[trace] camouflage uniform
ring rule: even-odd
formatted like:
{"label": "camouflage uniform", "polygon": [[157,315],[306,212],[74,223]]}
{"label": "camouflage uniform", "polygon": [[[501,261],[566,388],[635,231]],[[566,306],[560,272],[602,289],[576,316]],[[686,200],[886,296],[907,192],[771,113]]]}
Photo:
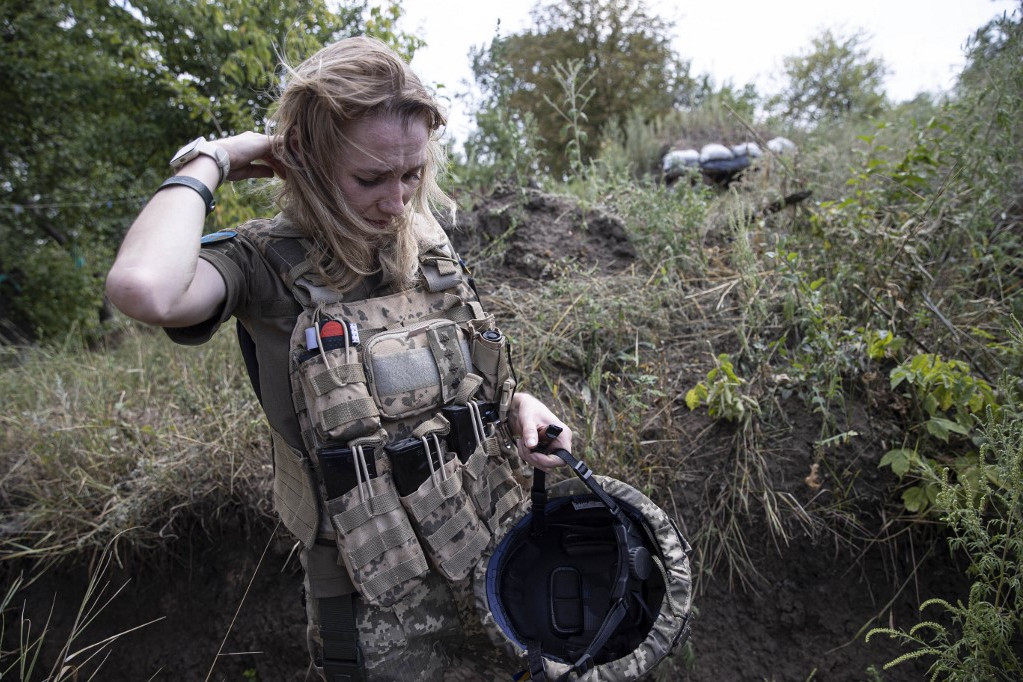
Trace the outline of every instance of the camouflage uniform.
{"label": "camouflage uniform", "polygon": [[[360,601],[357,613],[357,622],[369,679],[418,681],[423,680],[465,681],[510,679],[522,666],[521,662],[508,657],[498,650],[484,632],[472,604],[472,587],[469,579],[453,583],[432,572],[413,593],[391,607],[374,607]],[[318,598],[339,596],[352,589],[344,570],[337,565],[337,551],[333,546],[317,545],[301,553],[306,572],[305,588],[308,594]],[[308,646],[315,661],[323,655],[319,634],[319,622],[315,599],[306,599],[308,621],[307,630]]]}
{"label": "camouflage uniform", "polygon": [[[314,664],[322,658],[318,601],[354,593],[355,587],[335,544],[335,530],[328,518],[344,510],[326,509],[308,455],[310,424],[300,421],[293,398],[294,388],[288,373],[296,336],[307,323],[295,324],[303,314],[309,316],[273,264],[265,256],[266,249],[275,247],[270,232],[283,224],[279,217],[273,221],[254,221],[216,239],[205,241],[199,256],[213,265],[226,281],[226,301],[218,316],[192,327],[166,330],[170,337],[178,343],[195,344],[206,342],[223,322],[234,316],[254,340],[261,402],[274,435],[274,503],[286,526],[302,540],[308,647]],[[432,570],[402,588],[398,600],[385,606],[375,605],[360,597],[355,604],[359,644],[369,679],[506,679],[523,666],[499,653],[481,630],[472,599],[471,566],[458,564],[460,551],[444,546],[425,549],[453,582]],[[401,406],[419,395],[374,396],[381,410],[392,409],[394,431],[400,436],[412,432],[415,420],[401,421]],[[366,278],[343,299],[354,302],[385,296],[391,301],[400,298],[375,278]],[[484,527],[467,527],[450,539],[473,545],[473,554],[481,552],[490,536]],[[421,518],[412,518],[419,532],[427,536],[438,529],[436,511],[426,510]],[[485,491],[473,489],[464,493],[492,507],[499,503]]]}

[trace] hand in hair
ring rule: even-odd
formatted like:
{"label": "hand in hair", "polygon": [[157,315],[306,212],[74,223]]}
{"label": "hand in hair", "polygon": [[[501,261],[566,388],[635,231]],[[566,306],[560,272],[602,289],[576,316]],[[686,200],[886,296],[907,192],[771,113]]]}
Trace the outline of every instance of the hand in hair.
{"label": "hand in hair", "polygon": [[227,138],[212,141],[229,152],[231,168],[227,179],[233,181],[252,178],[286,177],[283,166],[277,162],[272,152],[273,142],[273,137],[250,131]]}

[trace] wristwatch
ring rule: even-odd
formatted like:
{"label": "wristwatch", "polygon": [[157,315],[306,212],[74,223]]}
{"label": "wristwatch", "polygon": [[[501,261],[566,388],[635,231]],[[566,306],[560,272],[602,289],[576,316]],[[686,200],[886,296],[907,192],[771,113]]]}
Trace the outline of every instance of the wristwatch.
{"label": "wristwatch", "polygon": [[220,172],[219,185],[225,181],[230,171],[230,159],[226,150],[208,141],[203,137],[198,137],[179,149],[170,162],[171,168],[178,170],[186,163],[200,155],[205,155],[214,159],[218,165]]}

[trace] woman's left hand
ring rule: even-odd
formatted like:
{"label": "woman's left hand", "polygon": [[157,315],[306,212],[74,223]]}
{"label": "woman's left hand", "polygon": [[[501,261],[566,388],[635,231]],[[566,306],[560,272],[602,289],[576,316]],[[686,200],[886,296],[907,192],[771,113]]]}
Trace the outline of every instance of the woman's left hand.
{"label": "woman's left hand", "polygon": [[530,394],[515,393],[509,411],[508,421],[513,434],[517,436],[516,442],[519,454],[526,462],[545,471],[549,471],[556,467],[564,465],[564,461],[557,457],[533,451],[543,436],[548,425],[555,425],[561,427],[562,431],[551,443],[549,449],[561,448],[571,452],[572,445],[572,430],[554,415],[546,405]]}

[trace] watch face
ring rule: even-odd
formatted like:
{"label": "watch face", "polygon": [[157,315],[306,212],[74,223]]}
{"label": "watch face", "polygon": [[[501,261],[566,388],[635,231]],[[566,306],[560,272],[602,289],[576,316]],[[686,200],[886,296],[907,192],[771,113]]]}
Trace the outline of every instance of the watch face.
{"label": "watch face", "polygon": [[195,157],[195,150],[199,143],[203,141],[205,138],[199,137],[186,144],[175,154],[170,163],[171,166],[176,168]]}

